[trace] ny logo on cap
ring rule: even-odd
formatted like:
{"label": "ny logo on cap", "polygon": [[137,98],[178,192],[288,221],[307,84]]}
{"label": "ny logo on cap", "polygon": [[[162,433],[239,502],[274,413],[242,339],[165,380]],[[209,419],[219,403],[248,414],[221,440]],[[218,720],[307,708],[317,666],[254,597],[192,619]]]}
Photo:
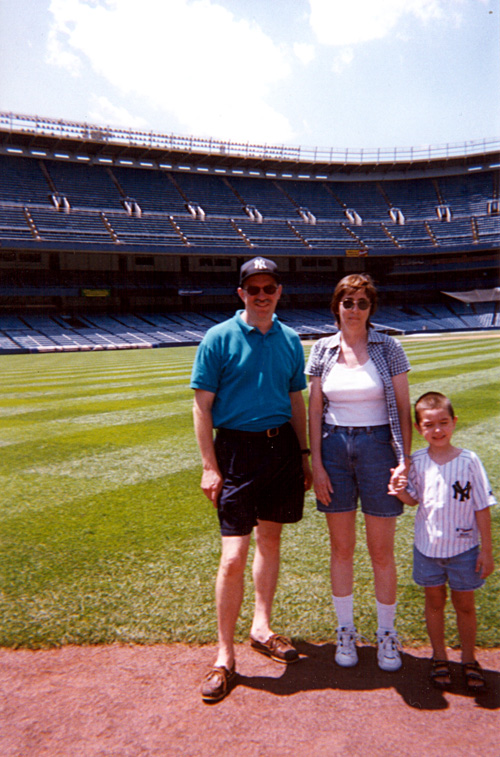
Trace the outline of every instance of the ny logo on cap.
{"label": "ny logo on cap", "polygon": [[267,270],[267,264],[265,260],[261,258],[257,258],[254,262],[254,267],[259,269],[266,270]]}

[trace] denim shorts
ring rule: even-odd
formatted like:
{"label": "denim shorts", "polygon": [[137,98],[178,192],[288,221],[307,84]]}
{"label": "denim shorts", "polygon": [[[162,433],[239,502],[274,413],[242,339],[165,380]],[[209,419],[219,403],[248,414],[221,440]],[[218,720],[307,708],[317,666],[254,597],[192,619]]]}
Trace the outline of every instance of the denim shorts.
{"label": "denim shorts", "polygon": [[392,435],[389,425],[366,427],[347,427],[324,424],[322,431],[322,460],[333,487],[330,504],[326,506],[317,500],[317,510],[327,513],[335,513],[356,511],[359,498],[363,514],[384,517],[394,517],[403,513],[403,503],[396,497],[387,493],[392,469],[397,466],[397,459],[392,444]]}
{"label": "denim shorts", "polygon": [[424,555],[414,546],[413,580],[419,585],[426,587],[436,587],[449,583],[451,589],[457,591],[471,591],[484,586],[484,580],[476,570],[477,559],[479,552],[479,547],[477,546],[458,555],[447,558],[432,558]]}
{"label": "denim shorts", "polygon": [[260,520],[282,523],[294,523],[300,521],[303,515],[304,495],[304,476],[300,446],[295,431],[289,422],[279,428],[279,433],[275,436],[219,429],[215,441],[215,452],[224,481],[218,504],[218,514],[222,536],[243,536],[251,533]]}

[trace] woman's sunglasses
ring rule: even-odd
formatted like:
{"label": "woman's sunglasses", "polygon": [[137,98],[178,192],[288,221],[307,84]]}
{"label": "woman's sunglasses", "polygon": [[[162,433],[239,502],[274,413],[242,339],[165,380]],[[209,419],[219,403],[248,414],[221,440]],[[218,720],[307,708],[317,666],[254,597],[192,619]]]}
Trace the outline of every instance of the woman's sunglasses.
{"label": "woman's sunglasses", "polygon": [[370,308],[370,301],[366,299],[360,299],[356,301],[349,298],[347,298],[340,302],[344,308],[348,310],[353,309],[356,305],[360,311],[364,311]]}
{"label": "woman's sunglasses", "polygon": [[249,295],[254,296],[260,293],[261,289],[266,295],[271,295],[275,294],[277,290],[277,286],[273,285],[266,285],[261,287],[254,285],[249,285],[245,290]]}

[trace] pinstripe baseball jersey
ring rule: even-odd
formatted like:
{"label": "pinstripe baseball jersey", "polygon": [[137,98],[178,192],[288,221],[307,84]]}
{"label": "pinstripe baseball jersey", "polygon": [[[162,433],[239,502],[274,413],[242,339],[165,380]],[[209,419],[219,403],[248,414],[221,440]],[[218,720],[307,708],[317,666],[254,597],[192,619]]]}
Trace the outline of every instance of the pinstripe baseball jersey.
{"label": "pinstripe baseball jersey", "polygon": [[463,449],[457,457],[444,465],[440,465],[433,461],[426,448],[414,452],[408,479],[408,493],[419,502],[415,520],[415,545],[422,554],[435,558],[445,558],[460,554],[478,545],[480,541],[475,512],[496,504],[486,472],[479,458],[474,452]]}

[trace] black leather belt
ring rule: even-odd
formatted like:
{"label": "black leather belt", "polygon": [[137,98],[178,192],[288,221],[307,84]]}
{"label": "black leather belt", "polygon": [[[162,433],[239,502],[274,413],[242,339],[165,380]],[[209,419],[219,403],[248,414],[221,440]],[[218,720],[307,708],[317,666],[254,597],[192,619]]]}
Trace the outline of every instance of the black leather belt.
{"label": "black leather belt", "polygon": [[281,426],[255,432],[235,429],[219,428],[218,433],[224,436],[231,436],[243,438],[245,437],[250,438],[255,438],[262,437],[273,438],[279,435],[280,431],[289,424],[287,423]]}

